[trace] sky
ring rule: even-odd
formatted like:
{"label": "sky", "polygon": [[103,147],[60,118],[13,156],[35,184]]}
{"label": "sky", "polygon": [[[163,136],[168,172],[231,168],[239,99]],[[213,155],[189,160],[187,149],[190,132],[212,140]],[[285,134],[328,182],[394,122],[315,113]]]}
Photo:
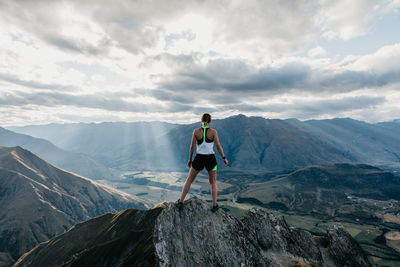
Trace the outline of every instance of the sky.
{"label": "sky", "polygon": [[111,1],[101,0],[69,1],[47,0],[0,0],[0,126],[82,122],[125,121],[165,121],[179,123],[191,123],[199,120],[202,113],[209,112],[215,118],[223,118],[238,114],[282,119],[295,118],[302,120],[347,117],[372,123],[400,119],[400,0],[295,0],[197,1],[181,0]]}

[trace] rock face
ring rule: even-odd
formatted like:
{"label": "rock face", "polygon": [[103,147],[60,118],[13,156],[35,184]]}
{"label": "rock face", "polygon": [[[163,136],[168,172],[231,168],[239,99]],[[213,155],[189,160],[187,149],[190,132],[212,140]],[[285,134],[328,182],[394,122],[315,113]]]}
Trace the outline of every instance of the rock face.
{"label": "rock face", "polygon": [[200,200],[188,201],[183,210],[179,211],[174,204],[167,204],[164,210],[157,219],[156,226],[154,230],[154,243],[156,250],[157,262],[159,266],[198,266],[202,265],[207,266],[262,266],[266,264],[260,252],[259,247],[252,238],[248,238],[250,233],[246,227],[239,220],[223,211],[216,213],[212,213],[208,204]]}
{"label": "rock face", "polygon": [[[273,262],[272,266],[287,266],[288,260],[300,260],[305,263],[312,264],[312,263],[320,266],[324,266],[324,261],[317,243],[309,232],[299,229],[290,228],[282,217],[277,217],[272,214],[259,209],[251,209],[242,220],[242,221],[253,235],[249,237],[255,240],[260,248],[263,256]],[[283,254],[287,254],[287,257],[282,257]]]}
{"label": "rock face", "polygon": [[77,225],[67,232],[42,244],[20,258],[15,266],[52,266],[56,265],[73,266],[232,266],[371,266],[365,254],[357,243],[343,228],[337,227],[329,229],[326,237],[315,237],[306,231],[289,227],[283,218],[277,217],[263,209],[252,209],[240,220],[222,210],[212,213],[208,204],[201,200],[187,200],[181,212],[174,203],[163,203],[147,211],[129,209],[117,214],[107,214]]}
{"label": "rock face", "polygon": [[368,263],[362,255],[363,250],[355,240],[351,237],[349,233],[342,228],[335,226],[331,227],[333,228],[328,229],[329,251],[335,260],[336,263],[340,266],[368,266]]}
{"label": "rock face", "polygon": [[59,169],[49,164],[32,153],[20,147],[0,147],[0,266],[4,265],[9,266],[23,254],[31,249],[41,242],[45,241],[64,232],[77,223],[108,212],[116,212],[128,208],[147,209],[147,201],[129,195],[99,184],[88,179]]}

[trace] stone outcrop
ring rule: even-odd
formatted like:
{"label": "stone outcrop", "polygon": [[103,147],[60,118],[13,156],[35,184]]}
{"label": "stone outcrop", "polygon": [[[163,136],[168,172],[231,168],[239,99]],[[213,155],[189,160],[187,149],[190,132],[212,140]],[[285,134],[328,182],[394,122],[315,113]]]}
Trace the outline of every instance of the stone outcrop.
{"label": "stone outcrop", "polygon": [[329,252],[333,257],[335,259],[335,263],[339,266],[353,266],[355,267],[360,266],[360,267],[369,265],[369,263],[365,257],[363,257],[364,254],[362,249],[359,244],[355,241],[345,229],[337,226],[333,226],[327,230],[329,245]]}
{"label": "stone outcrop", "polygon": [[[319,266],[370,266],[368,259],[356,241],[342,228],[336,226],[327,230],[327,235],[317,237],[306,231],[290,227],[282,217],[276,216],[263,209],[251,209],[241,220],[221,210],[212,214],[209,204],[201,200],[189,200],[184,203],[184,208],[181,212],[175,203],[162,203],[147,211],[140,211],[129,209],[115,215],[107,214],[78,225],[62,235],[42,244],[20,258],[15,266],[81,266],[88,264],[99,266],[131,266],[133,259],[137,260],[136,265],[147,266]],[[72,238],[81,234],[84,241]]]}
{"label": "stone outcrop", "polygon": [[211,212],[208,204],[200,200],[189,200],[186,204],[183,210],[179,211],[173,203],[166,204],[164,211],[158,216],[154,231],[154,243],[156,250],[156,259],[159,266],[218,266],[262,266],[266,264],[254,239],[247,237],[250,233],[244,224],[236,218],[221,210],[215,213]]}

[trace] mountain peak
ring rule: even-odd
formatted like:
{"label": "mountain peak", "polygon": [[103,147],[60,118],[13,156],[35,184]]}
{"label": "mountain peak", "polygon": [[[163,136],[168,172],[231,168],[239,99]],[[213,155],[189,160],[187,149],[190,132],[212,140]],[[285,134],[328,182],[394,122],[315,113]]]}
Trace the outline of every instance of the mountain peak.
{"label": "mountain peak", "polygon": [[3,153],[19,152],[28,151],[26,150],[20,146],[10,146],[12,147],[4,146],[0,146],[0,151]]}
{"label": "mountain peak", "polygon": [[370,266],[367,257],[360,247],[343,228],[338,227],[330,229],[325,237],[314,237],[307,231],[289,227],[283,217],[276,216],[263,209],[251,209],[241,220],[220,209],[214,213],[210,210],[210,204],[202,200],[191,199],[184,202],[184,208],[180,211],[175,203],[162,202],[148,211],[132,209],[121,212],[117,215],[107,214],[82,223],[77,227],[72,228],[67,232],[40,245],[22,257],[15,266],[25,266],[62,265],[69,266],[108,265],[120,266],[125,265],[188,266],[289,266],[296,262],[312,265],[326,266],[333,262],[338,266]]}

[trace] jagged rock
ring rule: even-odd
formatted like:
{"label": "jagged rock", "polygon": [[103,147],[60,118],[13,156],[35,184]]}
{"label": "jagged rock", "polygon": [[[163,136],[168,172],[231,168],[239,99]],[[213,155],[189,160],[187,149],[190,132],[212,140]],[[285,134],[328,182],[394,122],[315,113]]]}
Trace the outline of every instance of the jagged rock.
{"label": "jagged rock", "polygon": [[283,264],[279,260],[280,257],[276,255],[288,254],[288,257],[294,260],[301,258],[303,262],[316,264],[322,266],[323,261],[321,253],[318,247],[317,243],[309,232],[300,229],[290,228],[282,217],[277,217],[261,209],[251,209],[242,220],[256,239],[266,258],[273,258],[277,259],[274,266],[280,266]]}
{"label": "jagged rock", "polygon": [[271,266],[276,267],[295,266],[371,266],[365,254],[355,240],[342,228],[329,229],[326,237],[313,237],[309,232],[289,227],[283,217],[276,216],[262,209],[252,209],[240,220],[222,210],[212,213],[209,204],[199,199],[195,200],[191,199],[184,203],[184,209],[180,211],[175,203],[163,203],[147,211],[129,209],[114,215],[107,214],[77,225],[67,232],[40,245],[20,258],[15,266],[52,266],[56,265],[71,266],[227,266]]}
{"label": "jagged rock", "polygon": [[337,226],[335,225],[327,230],[328,235],[329,247],[329,252],[333,257],[338,266],[342,266],[344,267],[348,266],[355,267],[370,266],[368,259],[364,255],[362,248],[360,246],[343,227]]}
{"label": "jagged rock", "polygon": [[191,200],[186,202],[183,210],[179,211],[174,203],[169,203],[160,215],[158,216],[154,231],[154,243],[156,250],[156,259],[159,266],[266,266],[266,263],[259,251],[257,244],[254,239],[249,238],[246,230],[243,224],[236,218],[225,212],[221,211],[215,213],[211,212],[209,204],[199,200]]}

